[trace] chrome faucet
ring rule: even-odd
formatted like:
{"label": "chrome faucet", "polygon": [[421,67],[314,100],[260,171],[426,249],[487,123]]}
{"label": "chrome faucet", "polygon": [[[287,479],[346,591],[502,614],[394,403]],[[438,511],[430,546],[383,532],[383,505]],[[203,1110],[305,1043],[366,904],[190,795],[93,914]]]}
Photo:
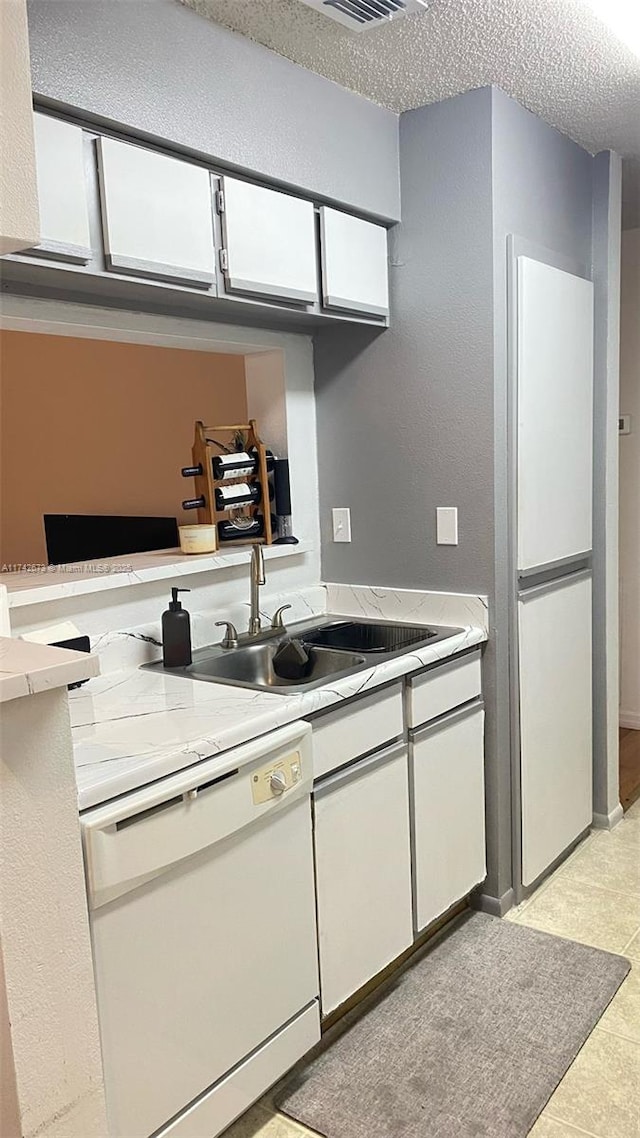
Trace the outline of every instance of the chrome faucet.
{"label": "chrome faucet", "polygon": [[251,562],[251,608],[248,632],[250,636],[257,636],[261,630],[261,623],[259,603],[259,588],[266,583],[262,545],[257,544],[252,545]]}
{"label": "chrome faucet", "polygon": [[[260,586],[266,583],[263,552],[263,547],[255,543],[252,547],[250,567],[251,590],[250,609],[250,619],[247,633],[239,635],[233,623],[225,620],[215,622],[216,627],[225,627],[225,635],[220,643],[222,649],[236,649],[248,640],[259,636],[262,632],[262,626],[260,612]],[[277,609],[272,618],[270,629],[263,633],[261,637],[280,636],[287,633],[283,619],[283,613],[292,607],[291,604],[284,604]]]}

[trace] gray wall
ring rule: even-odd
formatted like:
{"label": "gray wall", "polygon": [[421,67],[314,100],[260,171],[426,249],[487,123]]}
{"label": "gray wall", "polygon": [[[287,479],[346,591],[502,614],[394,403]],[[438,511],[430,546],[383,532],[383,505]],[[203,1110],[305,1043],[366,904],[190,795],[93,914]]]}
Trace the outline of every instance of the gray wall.
{"label": "gray wall", "polygon": [[[400,150],[403,224],[391,232],[391,330],[377,335],[349,329],[326,330],[317,337],[315,350],[320,448],[321,505],[324,528],[323,575],[329,580],[486,593],[492,583],[493,558],[492,281],[490,89],[486,89],[401,115]],[[446,547],[435,544],[435,506],[460,506],[460,546]],[[353,543],[333,544],[330,533],[330,506],[351,506]]]}
{"label": "gray wall", "polygon": [[[403,222],[392,231],[391,330],[374,337],[364,331],[326,330],[317,337],[315,353],[324,580],[494,594],[494,383],[491,90],[487,88],[400,116],[400,154]],[[500,751],[496,707],[498,642],[507,651],[491,608],[492,637],[485,653],[487,820],[488,862],[487,897],[503,897],[511,886],[510,755],[508,738]],[[436,546],[435,511],[437,505],[458,505],[460,542],[457,547]],[[333,544],[330,531],[330,506],[351,506],[353,543]]]}
{"label": "gray wall", "polygon": [[520,825],[518,752],[514,734],[517,710],[508,697],[513,659],[508,640],[516,634],[510,620],[515,609],[515,565],[511,563],[510,554],[508,434],[508,236],[516,237],[521,250],[526,241],[526,252],[564,268],[589,275],[591,259],[591,158],[583,149],[516,103],[497,88],[492,93],[494,278],[494,295],[495,561],[495,590],[492,602],[496,630],[495,665],[495,735],[497,754],[504,756],[512,746],[513,772],[510,780],[505,764],[497,765],[493,809],[499,821],[504,870],[506,866],[506,852],[502,838],[511,818],[515,849],[514,876],[520,875]]}
{"label": "gray wall", "polygon": [[[512,881],[512,797],[509,632],[513,579],[509,569],[507,418],[507,235],[551,251],[551,258],[590,272],[592,257],[592,157],[497,90],[487,88],[400,116],[402,223],[392,231],[392,329],[378,336],[348,329],[323,331],[315,340],[324,579],[489,594],[491,637],[484,659],[484,689],[487,708],[486,748],[488,873],[484,896],[509,904]],[[458,548],[435,545],[435,506],[458,505],[461,539]],[[351,506],[353,543],[333,544],[330,532],[330,506]],[[384,463],[376,463],[377,447],[384,446]]]}
{"label": "gray wall", "polygon": [[107,121],[129,128],[146,138],[168,140],[187,151],[212,158],[231,169],[247,171],[386,220],[399,218],[398,119],[393,113],[204,18],[173,0],[32,0],[28,5],[33,87],[36,96],[79,111],[99,122]]}

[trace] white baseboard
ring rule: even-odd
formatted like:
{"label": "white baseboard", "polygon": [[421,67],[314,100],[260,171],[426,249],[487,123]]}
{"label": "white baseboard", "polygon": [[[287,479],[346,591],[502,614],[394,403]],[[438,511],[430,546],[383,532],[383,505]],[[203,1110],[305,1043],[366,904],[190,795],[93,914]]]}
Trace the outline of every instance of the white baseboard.
{"label": "white baseboard", "polygon": [[619,715],[619,727],[640,730],[640,713],[628,711],[620,710]]}

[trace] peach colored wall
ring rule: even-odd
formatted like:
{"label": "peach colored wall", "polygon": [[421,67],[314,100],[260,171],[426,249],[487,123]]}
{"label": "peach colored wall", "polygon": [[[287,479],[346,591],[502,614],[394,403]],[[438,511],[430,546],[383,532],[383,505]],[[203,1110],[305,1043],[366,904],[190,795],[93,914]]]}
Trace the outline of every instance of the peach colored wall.
{"label": "peach colored wall", "polygon": [[88,513],[177,516],[179,521],[196,521],[195,514],[181,511],[180,500],[193,494],[193,481],[183,479],[179,469],[190,462],[194,420],[199,418],[212,425],[246,421],[247,409],[244,357],[178,349],[17,332],[0,331],[0,560],[4,563],[46,562],[43,513]]}

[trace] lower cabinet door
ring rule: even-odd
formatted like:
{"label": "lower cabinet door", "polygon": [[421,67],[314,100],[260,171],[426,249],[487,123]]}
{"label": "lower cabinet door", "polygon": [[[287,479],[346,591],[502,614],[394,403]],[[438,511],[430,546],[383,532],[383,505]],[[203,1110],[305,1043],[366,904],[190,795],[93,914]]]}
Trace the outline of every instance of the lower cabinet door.
{"label": "lower cabinet door", "polygon": [[404,742],[377,752],[319,783],[315,796],[315,846],[322,1011],[325,1015],[337,1007],[412,944],[412,914],[408,758]]}
{"label": "lower cabinet door", "polygon": [[411,770],[413,782],[413,828],[416,932],[420,932],[485,878],[486,874],[484,776],[484,713],[480,704],[457,712],[414,733],[411,742]]}
{"label": "lower cabinet door", "polygon": [[522,826],[522,882],[528,887],[590,826],[593,815],[592,792],[592,585],[588,575],[575,574],[563,581],[556,581],[524,593],[518,603],[519,643]]}

